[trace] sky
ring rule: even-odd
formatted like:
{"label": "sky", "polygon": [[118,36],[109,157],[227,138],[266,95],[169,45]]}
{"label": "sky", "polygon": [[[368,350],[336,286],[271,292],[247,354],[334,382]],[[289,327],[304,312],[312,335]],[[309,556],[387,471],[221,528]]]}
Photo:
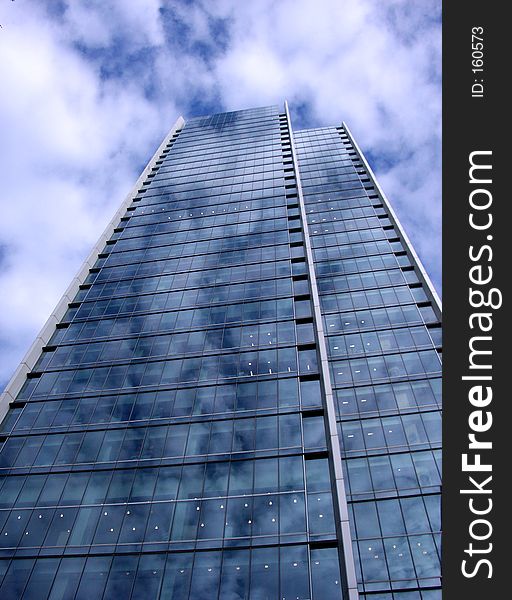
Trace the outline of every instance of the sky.
{"label": "sky", "polygon": [[188,0],[0,0],[0,323],[0,390],[3,388],[82,263],[155,150],[179,115],[189,117],[288,102],[294,129],[338,125],[345,120],[370,163],[439,293],[441,289],[441,4],[439,0],[259,0]]}

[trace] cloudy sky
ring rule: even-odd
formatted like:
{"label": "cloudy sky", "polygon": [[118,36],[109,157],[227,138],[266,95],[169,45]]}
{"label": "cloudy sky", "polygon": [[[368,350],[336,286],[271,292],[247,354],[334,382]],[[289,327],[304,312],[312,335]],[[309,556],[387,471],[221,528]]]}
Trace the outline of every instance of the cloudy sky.
{"label": "cloudy sky", "polygon": [[435,284],[440,292],[441,212],[441,15],[440,0],[256,0],[248,3],[240,0],[0,0],[0,168],[2,183],[0,194],[0,386],[2,389],[91,248],[176,118],[281,103],[287,97],[295,129],[337,124],[346,121],[369,160]]}

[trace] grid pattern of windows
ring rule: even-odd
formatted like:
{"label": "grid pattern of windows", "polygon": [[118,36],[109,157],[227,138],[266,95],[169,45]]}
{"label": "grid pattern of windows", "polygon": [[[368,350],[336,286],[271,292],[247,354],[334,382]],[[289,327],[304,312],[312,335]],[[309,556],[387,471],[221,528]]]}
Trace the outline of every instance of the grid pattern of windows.
{"label": "grid pattern of windows", "polygon": [[350,518],[360,593],[375,592],[367,598],[438,598],[440,591],[439,537],[440,527],[439,469],[437,464],[441,439],[440,404],[440,330],[437,318],[383,204],[346,132],[339,127],[300,131],[295,134],[298,157],[326,337],[326,343],[337,411],[338,429],[344,468],[347,477]]}
{"label": "grid pattern of windows", "polygon": [[3,425],[0,450],[0,597],[40,599],[117,598],[223,598],[343,598],[343,583],[323,411],[322,391],[287,118],[275,106],[193,119],[175,133],[106,244],[35,365]]}
{"label": "grid pattern of windows", "polygon": [[[441,325],[403,242],[343,128],[312,129],[295,133],[292,150],[289,117],[275,106],[194,118],[172,133],[50,337],[0,427],[0,597],[45,600],[112,599],[235,600],[353,600],[356,583],[349,566],[354,552],[360,597],[369,600],[439,600],[440,384]],[[342,523],[338,481],[342,472],[331,439],[339,439],[353,546]],[[319,361],[325,340],[336,418],[332,408],[326,367]],[[315,301],[318,289],[324,341]]]}
{"label": "grid pattern of windows", "polygon": [[343,127],[306,130],[294,133],[324,328],[337,417],[357,573],[361,597],[382,599],[440,599],[440,449],[441,437],[440,404],[440,324],[396,230],[358,154]]}

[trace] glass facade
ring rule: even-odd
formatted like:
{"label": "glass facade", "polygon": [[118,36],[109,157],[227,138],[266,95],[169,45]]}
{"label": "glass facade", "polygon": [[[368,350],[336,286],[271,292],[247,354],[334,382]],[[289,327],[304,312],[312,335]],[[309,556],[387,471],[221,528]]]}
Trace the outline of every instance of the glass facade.
{"label": "glass facade", "polygon": [[304,203],[317,285],[339,436],[360,597],[370,600],[428,600],[440,598],[440,559],[441,329],[437,307],[419,277],[408,248],[356,147],[343,126],[297,131],[295,137]]}
{"label": "glass facade", "polygon": [[[292,132],[287,110],[267,107],[191,119],[172,133],[93,265],[12,402],[0,429],[0,597],[32,599],[124,598],[298,600],[365,597],[374,600],[438,600],[439,596],[439,408],[440,344],[439,313],[401,235],[343,127]],[[342,533],[345,512],[352,534]]]}

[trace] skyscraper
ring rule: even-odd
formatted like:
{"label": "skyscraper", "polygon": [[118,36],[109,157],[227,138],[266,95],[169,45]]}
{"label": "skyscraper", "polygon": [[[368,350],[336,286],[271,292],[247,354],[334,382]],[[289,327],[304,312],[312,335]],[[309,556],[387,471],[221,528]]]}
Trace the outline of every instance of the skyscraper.
{"label": "skyscraper", "polygon": [[440,311],[438,299],[405,234],[346,125],[293,132],[286,104],[177,121],[78,274],[4,392],[0,406],[5,415],[0,434],[0,598],[72,599],[93,598],[238,599],[301,599],[436,600],[440,598],[439,542],[440,440]]}

